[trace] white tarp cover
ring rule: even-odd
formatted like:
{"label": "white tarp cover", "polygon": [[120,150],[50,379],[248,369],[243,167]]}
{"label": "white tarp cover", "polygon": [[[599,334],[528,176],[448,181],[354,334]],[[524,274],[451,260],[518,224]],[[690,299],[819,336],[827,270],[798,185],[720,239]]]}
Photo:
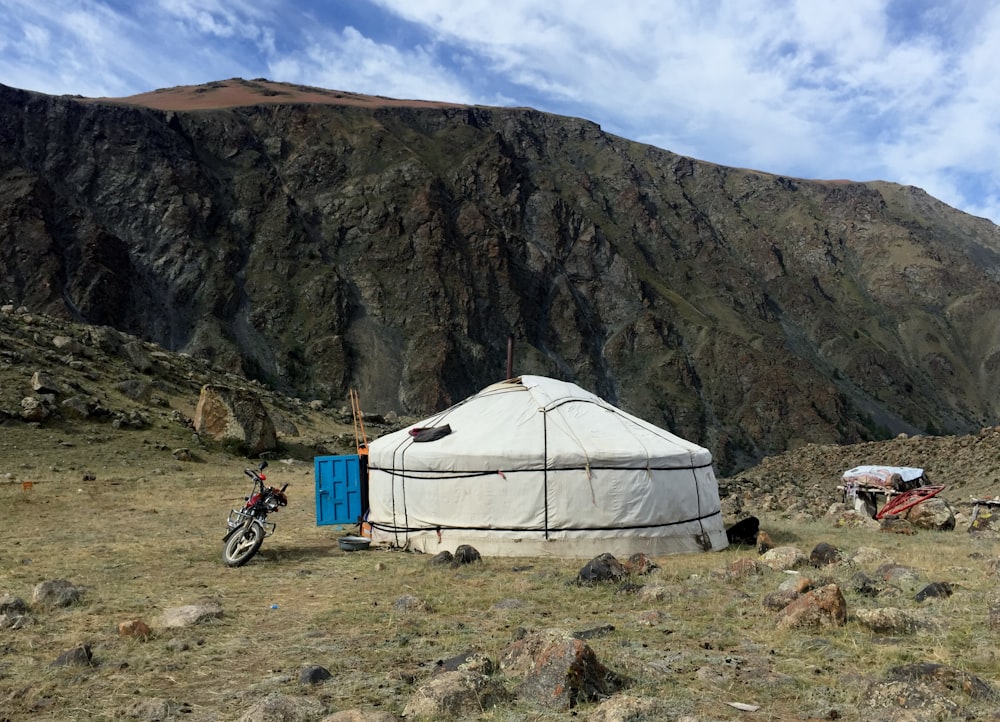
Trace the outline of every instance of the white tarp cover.
{"label": "white tarp cover", "polygon": [[[426,552],[454,551],[459,544],[470,544],[485,555],[591,557],[607,552],[619,556],[640,552],[657,555],[726,548],[727,541],[710,451],[618,409],[574,384],[537,376],[524,376],[492,385],[441,413],[371,442],[368,455],[369,503],[373,540]],[[412,430],[448,425],[452,432],[434,441],[416,442]]]}
{"label": "white tarp cover", "polygon": [[894,483],[894,477],[906,483],[917,481],[924,476],[923,468],[868,465],[861,465],[845,471],[842,476],[842,481],[847,484],[858,484],[868,486],[891,488],[898,486],[898,482]]}

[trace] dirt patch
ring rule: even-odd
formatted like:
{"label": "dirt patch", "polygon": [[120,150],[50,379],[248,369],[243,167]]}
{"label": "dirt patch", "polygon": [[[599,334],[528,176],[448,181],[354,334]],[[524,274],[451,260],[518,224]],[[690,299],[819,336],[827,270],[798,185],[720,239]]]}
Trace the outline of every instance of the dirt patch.
{"label": "dirt patch", "polygon": [[330,90],[263,79],[248,80],[235,78],[199,85],[172,87],[120,98],[84,98],[80,102],[96,102],[134,105],[163,110],[183,111],[227,108],[253,105],[284,104],[319,104],[370,107],[401,107],[428,108],[463,107],[459,104],[419,100],[397,99],[380,96],[373,96],[335,90]]}

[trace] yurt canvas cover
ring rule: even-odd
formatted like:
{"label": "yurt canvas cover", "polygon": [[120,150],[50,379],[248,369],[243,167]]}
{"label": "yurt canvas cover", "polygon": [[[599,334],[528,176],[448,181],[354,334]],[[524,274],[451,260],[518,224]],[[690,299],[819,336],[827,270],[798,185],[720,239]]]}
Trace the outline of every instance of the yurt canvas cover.
{"label": "yurt canvas cover", "polygon": [[591,557],[605,552],[624,557],[639,552],[656,555],[726,548],[727,541],[710,451],[622,411],[574,384],[536,376],[524,376],[492,385],[448,409],[413,426],[371,441],[368,454],[369,514],[373,540],[426,552],[453,551],[461,544],[471,544],[485,555]]}

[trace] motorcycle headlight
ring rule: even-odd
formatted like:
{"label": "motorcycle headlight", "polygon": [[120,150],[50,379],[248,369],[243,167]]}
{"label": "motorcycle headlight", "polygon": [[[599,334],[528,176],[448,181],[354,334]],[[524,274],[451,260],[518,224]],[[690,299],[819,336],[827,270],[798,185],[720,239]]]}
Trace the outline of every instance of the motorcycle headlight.
{"label": "motorcycle headlight", "polygon": [[269,497],[266,502],[266,507],[269,512],[274,511],[278,508],[279,504],[278,500],[273,497]]}

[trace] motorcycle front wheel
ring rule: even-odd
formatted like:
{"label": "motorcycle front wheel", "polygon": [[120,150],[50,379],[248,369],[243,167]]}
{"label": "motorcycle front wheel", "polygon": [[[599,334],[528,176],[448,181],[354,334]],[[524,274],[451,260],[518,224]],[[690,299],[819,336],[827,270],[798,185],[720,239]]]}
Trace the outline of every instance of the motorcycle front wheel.
{"label": "motorcycle front wheel", "polygon": [[224,541],[223,560],[229,567],[236,567],[244,565],[254,556],[261,546],[265,536],[264,528],[259,524],[251,522],[233,531]]}

